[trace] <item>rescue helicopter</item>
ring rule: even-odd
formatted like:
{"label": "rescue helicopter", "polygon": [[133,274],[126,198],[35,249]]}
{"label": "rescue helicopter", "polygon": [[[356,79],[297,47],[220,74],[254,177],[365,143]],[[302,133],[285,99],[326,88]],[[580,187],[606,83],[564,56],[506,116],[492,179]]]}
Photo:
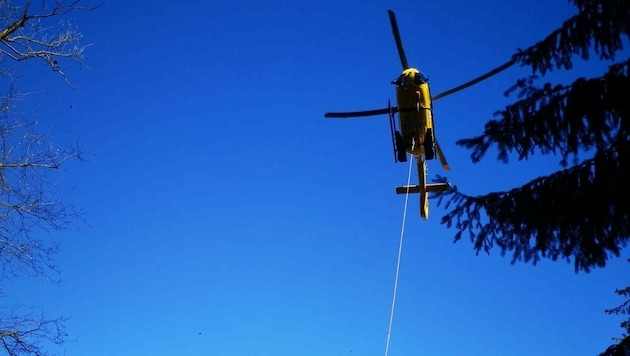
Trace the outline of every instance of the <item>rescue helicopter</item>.
{"label": "rescue helicopter", "polygon": [[[428,194],[434,192],[442,192],[450,189],[450,183],[446,182],[436,183],[427,183],[426,174],[428,160],[438,159],[443,169],[449,171],[450,167],[436,137],[433,114],[433,101],[439,99],[477,83],[511,66],[516,61],[512,60],[490,72],[457,87],[432,97],[430,90],[428,78],[417,69],[409,65],[403,47],[395,15],[392,10],[388,10],[390,23],[403,70],[401,74],[390,84],[395,85],[397,106],[393,106],[388,102],[387,108],[366,111],[344,112],[329,112],[324,114],[325,118],[349,118],[382,115],[388,115],[389,119],[395,162],[407,162],[407,153],[416,158],[417,163],[418,185],[399,186],[394,189],[397,194],[420,194],[420,215],[422,219],[428,219],[429,211]],[[395,114],[398,115],[398,124],[400,131],[396,126]]]}
{"label": "rescue helicopter", "polygon": [[[409,66],[402,44],[395,15],[392,10],[388,10],[391,25],[403,70],[399,77],[391,83],[396,86],[396,94],[397,106],[375,110],[352,112],[330,112],[325,114],[325,118],[345,118],[384,115],[389,115],[395,162],[407,162],[407,154],[417,157],[419,185],[396,187],[396,194],[420,193],[420,214],[423,219],[428,219],[429,206],[428,201],[428,193],[443,191],[450,187],[450,183],[426,183],[426,161],[438,158],[444,170],[451,170],[436,138],[433,116],[432,100],[428,80],[418,69]],[[396,127],[395,114],[398,114],[399,131]]]}

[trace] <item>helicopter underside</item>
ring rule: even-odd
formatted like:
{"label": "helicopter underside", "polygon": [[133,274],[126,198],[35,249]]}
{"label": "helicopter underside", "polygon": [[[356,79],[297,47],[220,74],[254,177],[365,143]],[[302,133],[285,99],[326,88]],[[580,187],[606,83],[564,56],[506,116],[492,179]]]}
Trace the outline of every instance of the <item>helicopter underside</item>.
{"label": "helicopter underside", "polygon": [[[403,70],[400,76],[392,82],[396,87],[397,106],[392,107],[388,101],[388,108],[363,111],[326,113],[325,117],[343,118],[382,115],[388,114],[394,152],[396,162],[407,162],[407,154],[417,158],[418,184],[396,187],[396,194],[420,194],[420,214],[423,219],[428,219],[429,207],[428,199],[429,193],[442,192],[450,188],[449,182],[427,183],[427,160],[431,160],[437,157],[445,171],[450,169],[435,136],[432,113],[432,101],[427,78],[416,68],[410,67],[404,52],[394,12],[388,9],[391,26]],[[398,114],[399,130],[396,126],[396,114]]]}
{"label": "helicopter underside", "polygon": [[396,91],[397,99],[399,110],[398,114],[402,140],[403,140],[406,152],[417,157],[421,157],[427,156],[426,159],[433,159],[433,152],[427,152],[427,148],[433,151],[433,125],[431,105],[428,84],[421,84],[419,85],[403,85],[397,86]]}

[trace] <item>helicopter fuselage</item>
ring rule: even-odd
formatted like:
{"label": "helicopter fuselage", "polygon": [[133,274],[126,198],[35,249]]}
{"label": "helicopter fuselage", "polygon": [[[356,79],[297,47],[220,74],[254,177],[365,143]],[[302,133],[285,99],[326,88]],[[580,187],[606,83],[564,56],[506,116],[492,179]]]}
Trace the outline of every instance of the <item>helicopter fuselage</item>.
{"label": "helicopter fuselage", "polygon": [[[404,70],[400,77],[394,83],[396,86],[396,96],[399,110],[398,115],[401,135],[405,143],[406,151],[415,156],[420,157],[425,155],[425,139],[427,139],[427,130],[433,131],[432,105],[428,80],[414,68],[410,68]],[[433,136],[429,140],[434,141]],[[430,145],[434,145],[431,141]]]}

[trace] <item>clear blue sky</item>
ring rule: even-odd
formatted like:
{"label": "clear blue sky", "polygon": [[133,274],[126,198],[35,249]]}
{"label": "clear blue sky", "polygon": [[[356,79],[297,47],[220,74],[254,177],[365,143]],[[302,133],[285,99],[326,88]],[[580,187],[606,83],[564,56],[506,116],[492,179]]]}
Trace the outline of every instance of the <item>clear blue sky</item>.
{"label": "clear blue sky", "polygon": [[[342,121],[324,120],[323,112],[379,108],[395,97],[391,82],[401,70],[386,11],[395,10],[409,61],[430,77],[433,93],[439,93],[505,62],[515,50],[536,43],[576,10],[564,1],[356,1],[109,1],[100,9],[72,17],[91,46],[85,58],[90,70],[67,67],[75,92],[41,65],[20,73],[20,88],[25,91],[44,91],[21,103],[59,143],[79,140],[89,162],[69,164],[61,186],[68,202],[86,210],[87,227],[51,235],[63,244],[56,261],[62,270],[60,287],[34,281],[14,281],[7,290],[28,305],[42,306],[51,316],[64,314],[72,341],[55,350],[67,355],[104,355],[367,356],[384,354],[404,200],[392,189],[406,182],[408,165],[394,163],[386,117]],[[475,254],[468,239],[452,244],[455,232],[438,223],[445,211],[433,204],[429,221],[419,219],[417,195],[410,200],[390,355],[594,355],[606,348],[620,331],[617,319],[602,312],[620,302],[613,290],[628,284],[628,265],[622,257],[601,270],[575,275],[572,263],[544,261],[538,265],[510,264],[510,256]],[[557,158],[499,164],[492,151],[482,163],[472,164],[468,152],[456,146],[454,141],[481,133],[484,123],[508,101],[501,93],[528,70],[513,68],[483,83],[435,103],[436,132],[451,166],[448,179],[466,193],[476,194],[513,187],[559,167]],[[602,72],[604,64],[576,65],[577,75]],[[430,164],[429,175],[444,174],[438,164]]]}

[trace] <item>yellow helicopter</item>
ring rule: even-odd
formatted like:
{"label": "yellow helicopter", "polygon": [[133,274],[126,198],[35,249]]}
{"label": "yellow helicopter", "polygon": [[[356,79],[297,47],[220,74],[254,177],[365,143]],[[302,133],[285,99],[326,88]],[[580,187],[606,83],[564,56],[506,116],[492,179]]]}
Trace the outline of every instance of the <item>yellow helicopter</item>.
{"label": "yellow helicopter", "polygon": [[[432,100],[428,80],[418,69],[410,67],[405,55],[394,12],[388,9],[390,21],[403,69],[402,74],[392,82],[396,87],[397,106],[375,110],[352,112],[326,113],[325,118],[344,118],[370,116],[389,114],[395,162],[407,162],[407,153],[417,158],[419,185],[396,187],[396,194],[420,193],[420,214],[423,219],[428,219],[429,206],[428,201],[428,193],[444,191],[450,187],[450,183],[426,183],[426,161],[438,158],[444,170],[451,170],[436,138],[433,117]],[[397,112],[400,131],[397,130],[394,116]]]}
{"label": "yellow helicopter", "polygon": [[[403,68],[401,75],[391,83],[396,86],[397,107],[392,107],[389,103],[387,108],[367,111],[326,113],[325,118],[344,118],[370,116],[388,114],[395,158],[395,162],[407,162],[407,153],[417,158],[419,185],[401,186],[394,188],[397,194],[420,193],[420,214],[423,219],[428,219],[429,206],[428,201],[428,194],[432,192],[442,192],[450,188],[449,182],[439,183],[426,183],[426,161],[438,158],[444,170],[451,170],[436,138],[433,117],[433,109],[432,102],[478,83],[514,65],[517,61],[517,56],[513,56],[509,61],[486,73],[472,80],[437,95],[431,96],[428,80],[418,69],[409,66],[403,48],[395,15],[392,10],[388,10],[389,17],[398,52]],[[398,114],[398,120],[400,131],[396,128],[395,114]]]}

